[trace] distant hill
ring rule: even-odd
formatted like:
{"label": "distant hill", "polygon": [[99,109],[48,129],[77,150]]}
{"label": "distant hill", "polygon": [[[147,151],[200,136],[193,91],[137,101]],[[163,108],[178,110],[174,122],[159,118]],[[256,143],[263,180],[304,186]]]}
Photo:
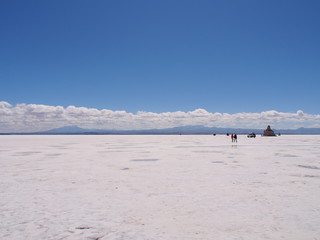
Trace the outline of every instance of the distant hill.
{"label": "distant hill", "polygon": [[[192,125],[190,126],[183,126],[170,128],[160,129],[136,130],[114,130],[92,129],[84,129],[77,126],[67,126],[53,129],[46,131],[31,133],[32,134],[94,134],[151,134],[173,134],[171,135],[178,134],[223,134],[230,133],[243,134],[247,134],[251,132],[254,132],[259,135],[263,132],[264,129],[252,129],[232,128],[228,128],[206,127],[199,125]],[[320,134],[320,128],[299,128],[297,129],[273,129],[276,134]]]}
{"label": "distant hill", "polygon": [[296,129],[289,129],[277,130],[275,131],[280,132],[284,134],[296,134],[307,135],[320,134],[320,128],[300,128]]}
{"label": "distant hill", "polygon": [[87,131],[86,129],[83,129],[77,126],[66,126],[64,127],[52,129],[41,133],[55,134],[64,133],[83,133]]}

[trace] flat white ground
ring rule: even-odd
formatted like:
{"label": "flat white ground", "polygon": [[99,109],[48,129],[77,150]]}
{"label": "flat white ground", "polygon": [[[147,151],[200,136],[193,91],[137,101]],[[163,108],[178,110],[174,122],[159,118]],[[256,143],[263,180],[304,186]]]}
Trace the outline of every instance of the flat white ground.
{"label": "flat white ground", "polygon": [[258,240],[262,239],[315,240],[320,239],[320,136],[296,136],[264,137],[258,136],[254,140],[239,135],[238,142],[233,144],[228,136],[200,136],[181,136],[0,136],[0,239],[51,239],[156,240]]}

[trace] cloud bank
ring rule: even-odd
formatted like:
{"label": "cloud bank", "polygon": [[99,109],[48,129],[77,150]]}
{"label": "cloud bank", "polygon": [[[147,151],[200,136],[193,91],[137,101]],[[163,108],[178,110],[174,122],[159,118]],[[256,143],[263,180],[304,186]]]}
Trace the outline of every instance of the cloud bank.
{"label": "cloud bank", "polygon": [[4,133],[11,132],[30,132],[48,130],[54,128],[72,125],[76,125],[83,128],[96,129],[115,129],[120,130],[166,128],[189,125],[201,125],[209,127],[255,128],[264,128],[269,124],[276,128],[320,127],[320,115],[307,114],[300,110],[295,113],[280,112],[273,110],[257,113],[238,113],[232,114],[216,112],[212,113],[202,109],[186,112],[180,111],[159,113],[140,111],[136,113],[132,113],[124,111],[114,111],[106,109],[99,110],[94,108],[79,107],[71,106],[65,107],[34,104],[18,104],[14,106],[7,102],[3,101],[0,104],[0,132]]}

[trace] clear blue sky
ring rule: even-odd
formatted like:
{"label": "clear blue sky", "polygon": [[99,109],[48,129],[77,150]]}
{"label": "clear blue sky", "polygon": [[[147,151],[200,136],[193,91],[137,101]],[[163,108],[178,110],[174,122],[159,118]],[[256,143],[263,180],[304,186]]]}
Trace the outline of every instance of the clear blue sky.
{"label": "clear blue sky", "polygon": [[66,106],[71,105],[134,112],[141,110],[155,112],[178,111],[189,111],[198,108],[203,108],[211,112],[259,112],[269,110],[295,112],[300,109],[308,113],[320,113],[320,1],[285,0],[281,1],[234,0],[206,1],[187,0],[103,1],[84,0],[26,1],[5,0],[0,2],[0,101],[6,101],[12,104],[21,103],[29,103]]}

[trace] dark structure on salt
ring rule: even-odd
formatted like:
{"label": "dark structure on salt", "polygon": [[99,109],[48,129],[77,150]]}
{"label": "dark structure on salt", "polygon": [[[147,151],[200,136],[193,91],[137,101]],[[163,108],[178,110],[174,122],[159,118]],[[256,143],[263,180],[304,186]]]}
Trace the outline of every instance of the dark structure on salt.
{"label": "dark structure on salt", "polygon": [[271,128],[270,125],[268,125],[266,131],[265,129],[262,135],[263,136],[276,136],[274,132]]}

